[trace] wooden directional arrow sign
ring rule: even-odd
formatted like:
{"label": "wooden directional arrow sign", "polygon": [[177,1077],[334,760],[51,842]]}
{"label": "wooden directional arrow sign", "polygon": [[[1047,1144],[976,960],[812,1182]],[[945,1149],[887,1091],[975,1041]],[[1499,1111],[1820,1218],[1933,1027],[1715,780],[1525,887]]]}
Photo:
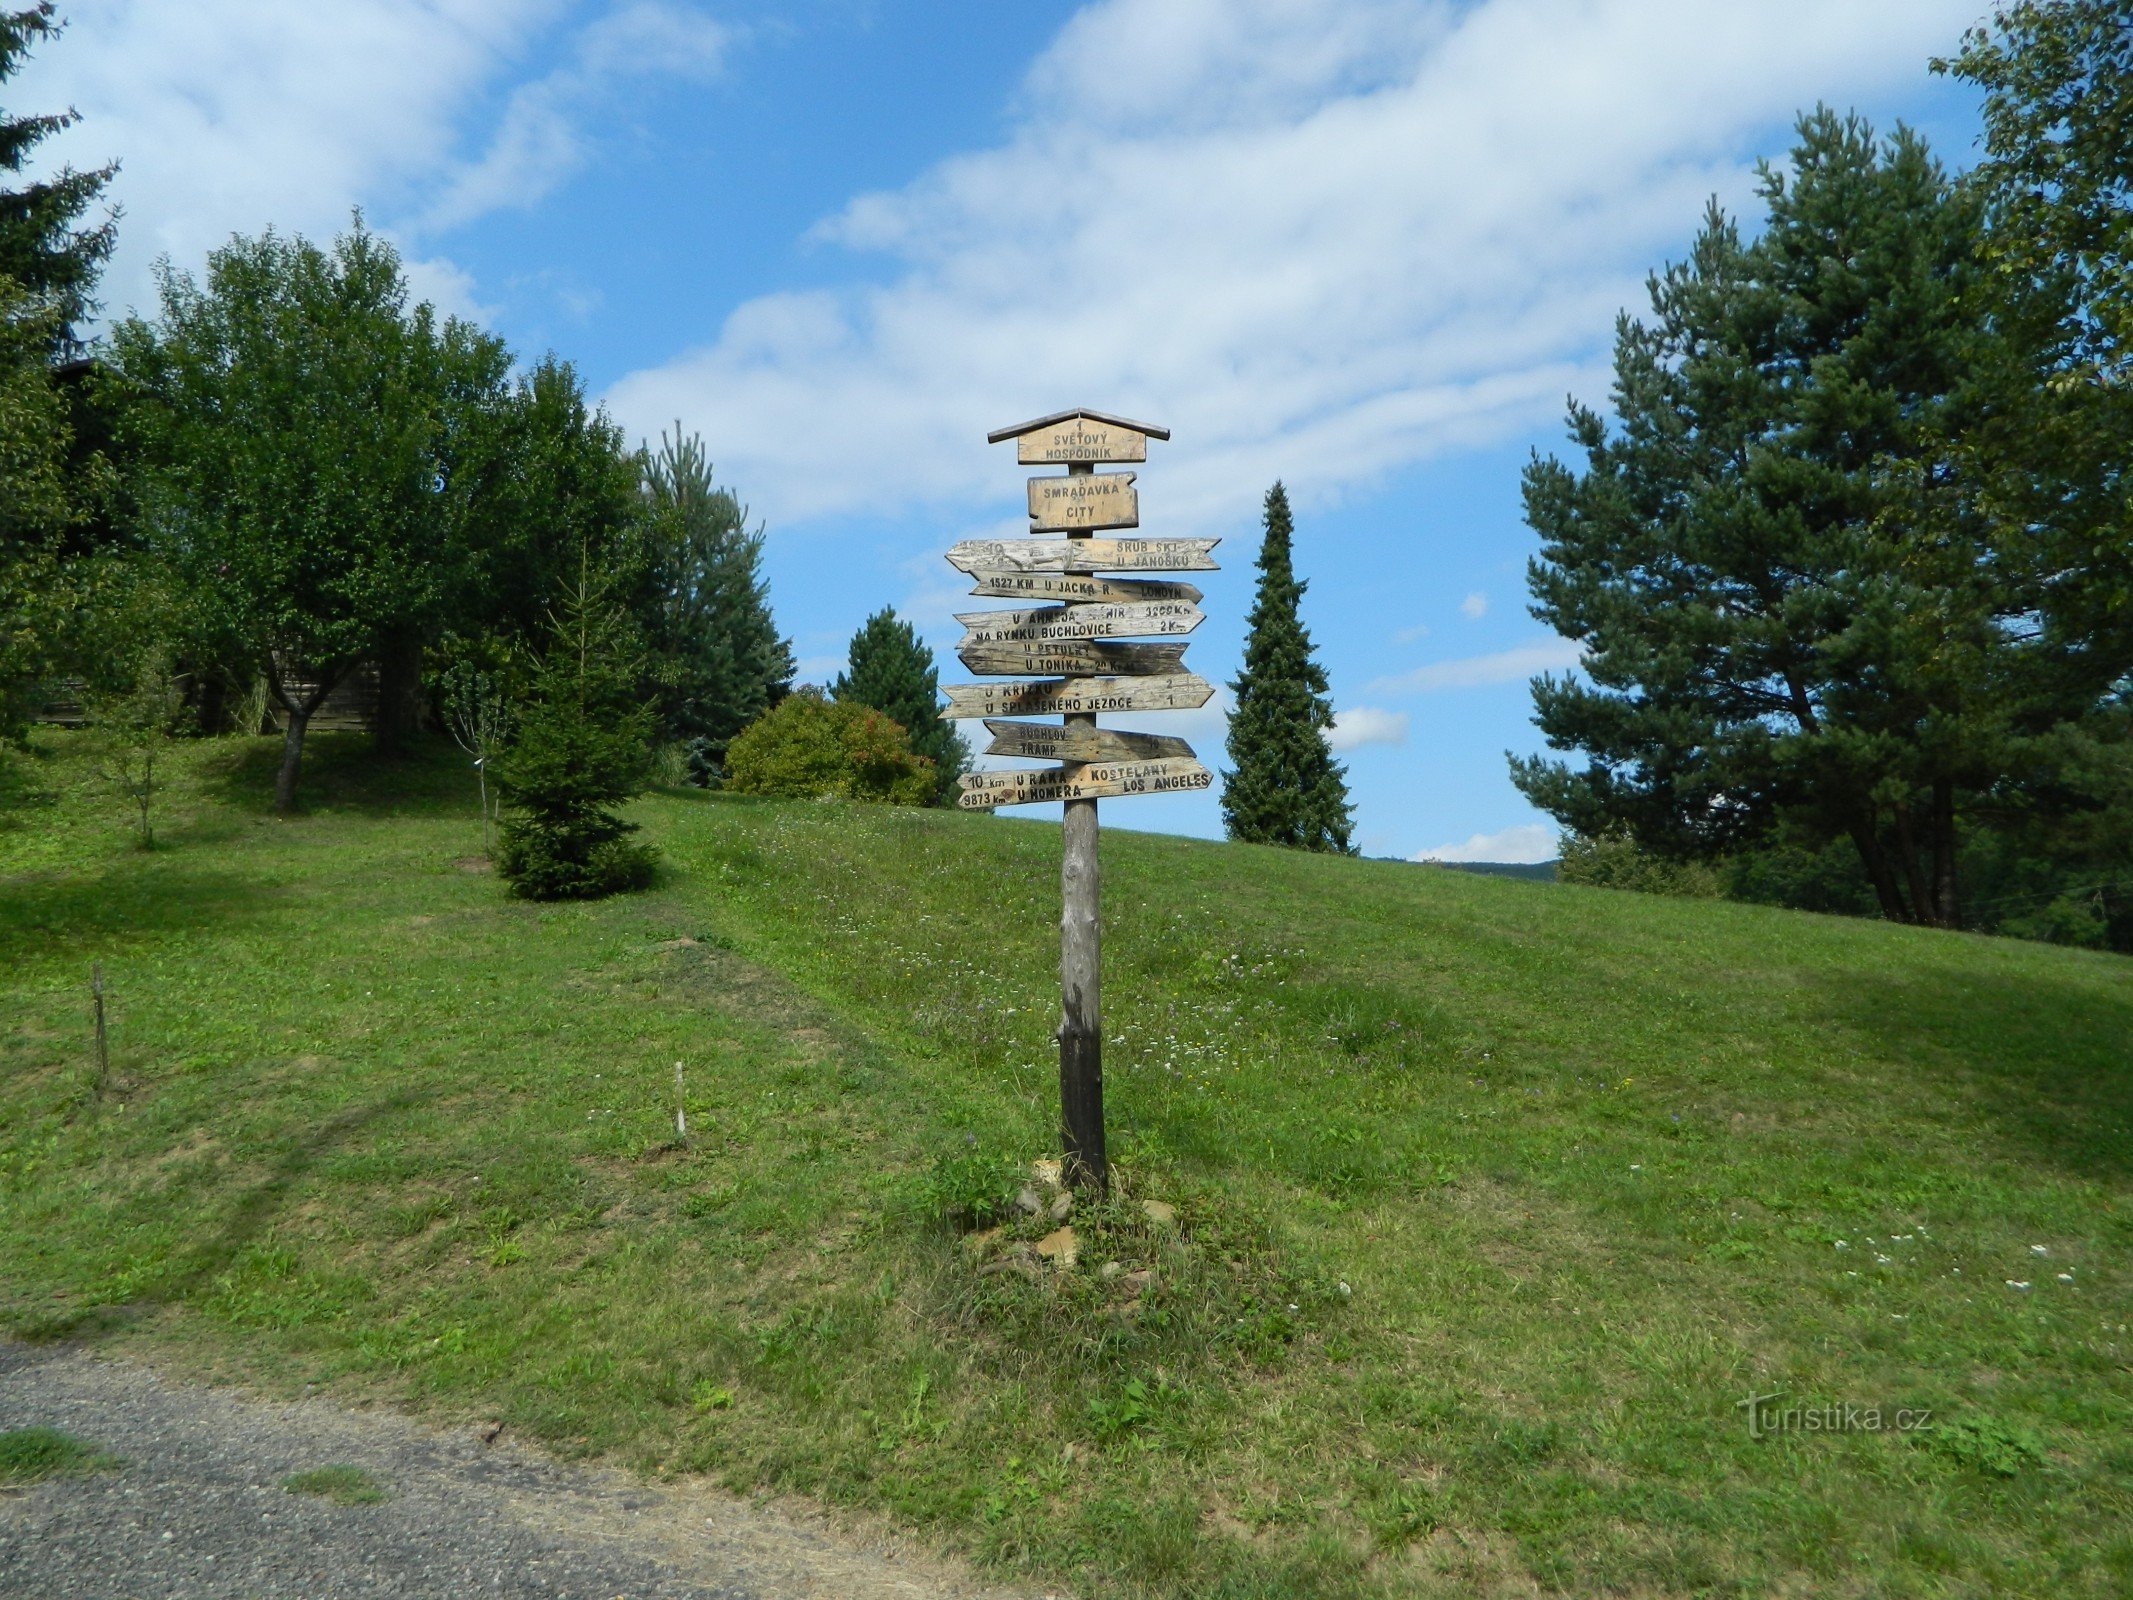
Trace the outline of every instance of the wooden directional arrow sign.
{"label": "wooden directional arrow sign", "polygon": [[1204,597],[1198,588],[1188,583],[1157,580],[1109,579],[1078,574],[980,571],[972,573],[976,581],[971,591],[974,596],[1017,599],[1135,603],[1158,601],[1198,602]]}
{"label": "wooden directional arrow sign", "polygon": [[1025,539],[961,541],[946,554],[950,563],[966,573],[1003,571],[1056,573],[1114,571],[1217,570],[1209,554],[1220,539]]}
{"label": "wooden directional arrow sign", "polygon": [[1064,682],[1027,681],[948,686],[944,691],[948,701],[942,714],[953,719],[1198,708],[1212,698],[1213,684],[1194,674],[1181,672],[1170,676],[1131,678],[1090,678]]}
{"label": "wooden directional arrow sign", "polygon": [[1117,643],[1071,640],[1056,642],[1017,642],[967,643],[958,650],[958,657],[970,671],[987,675],[1035,674],[1050,675],[1092,675],[1096,674],[1165,675],[1180,672],[1185,646]]}
{"label": "wooden directional arrow sign", "polygon": [[1192,758],[1172,758],[1154,760],[1087,764],[1030,771],[968,773],[958,780],[963,789],[957,804],[964,809],[990,809],[998,806],[1117,796],[1147,795],[1202,789],[1211,786],[1212,774]]}
{"label": "wooden directional arrow sign", "polygon": [[1094,530],[1138,527],[1137,496],[1132,473],[1099,474],[1077,473],[1064,476],[1035,476],[1028,481],[1028,511],[1036,531]]}
{"label": "wooden directional arrow sign", "polygon": [[984,754],[1064,761],[1119,761],[1193,758],[1194,751],[1184,739],[1171,736],[1126,732],[1079,725],[1058,726],[988,718],[984,724],[993,737]]}
{"label": "wooden directional arrow sign", "polygon": [[1049,641],[1143,636],[1178,636],[1192,632],[1205,617],[1198,607],[1186,602],[1162,601],[1130,604],[1094,603],[1020,610],[958,614],[956,619],[968,628],[962,644],[1017,641]]}

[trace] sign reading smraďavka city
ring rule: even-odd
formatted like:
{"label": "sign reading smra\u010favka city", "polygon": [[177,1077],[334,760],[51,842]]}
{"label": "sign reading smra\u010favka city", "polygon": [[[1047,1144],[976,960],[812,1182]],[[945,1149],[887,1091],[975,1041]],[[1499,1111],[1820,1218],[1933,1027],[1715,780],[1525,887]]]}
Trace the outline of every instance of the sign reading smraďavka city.
{"label": "sign reading smra\u010favka city", "polygon": [[[1145,463],[1148,440],[1168,440],[1169,430],[1082,408],[995,431],[988,442],[1015,440],[1020,465],[1064,464],[1065,473],[1030,477],[1026,496],[1033,537],[964,541],[948,551],[948,562],[973,579],[973,595],[1024,602],[1021,609],[965,613],[958,657],[972,673],[1017,680],[948,686],[946,716],[984,719],[992,738],[985,754],[1060,763],[1038,769],[974,771],[960,779],[963,809],[1063,801],[1060,1069],[1063,1176],[1077,1186],[1102,1190],[1109,1182],[1102,1107],[1097,800],[1209,788],[1213,777],[1182,738],[1098,728],[1098,713],[1196,708],[1212,697],[1213,685],[1183,668],[1184,645],[1125,642],[1188,635],[1202,622],[1201,592],[1189,583],[1100,574],[1214,570],[1214,540],[1095,537],[1097,533],[1140,526],[1136,473],[1096,473],[1097,464]],[[1005,720],[1056,713],[1060,726]]]}

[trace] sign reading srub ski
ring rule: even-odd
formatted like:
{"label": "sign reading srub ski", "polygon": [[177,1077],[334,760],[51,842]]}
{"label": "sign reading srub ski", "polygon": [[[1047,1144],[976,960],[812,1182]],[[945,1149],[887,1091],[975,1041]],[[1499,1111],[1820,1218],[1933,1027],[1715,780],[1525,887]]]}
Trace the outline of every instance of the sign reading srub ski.
{"label": "sign reading srub ski", "polygon": [[[1197,708],[1211,698],[1213,685],[1183,668],[1184,644],[1122,642],[1188,634],[1201,623],[1200,591],[1189,583],[1100,574],[1214,570],[1214,540],[1094,537],[1098,532],[1139,527],[1136,473],[1096,473],[1098,464],[1145,462],[1148,440],[1168,440],[1169,430],[1082,408],[995,431],[988,442],[1016,441],[1019,464],[1064,464],[1065,472],[1030,477],[1026,497],[1033,537],[963,541],[947,553],[951,564],[974,579],[973,595],[1023,602],[1021,608],[958,615],[967,630],[957,654],[972,673],[1018,681],[953,685],[944,690],[950,718],[984,717],[992,739],[986,755],[1056,761],[1056,766],[971,772],[960,780],[963,809],[1063,801],[1060,1070],[1064,1170],[1069,1183],[1103,1189],[1107,1179],[1101,1097],[1097,800],[1205,790],[1213,779],[1182,738],[1098,728],[1098,712]],[[1060,727],[1002,719],[1060,714]]]}

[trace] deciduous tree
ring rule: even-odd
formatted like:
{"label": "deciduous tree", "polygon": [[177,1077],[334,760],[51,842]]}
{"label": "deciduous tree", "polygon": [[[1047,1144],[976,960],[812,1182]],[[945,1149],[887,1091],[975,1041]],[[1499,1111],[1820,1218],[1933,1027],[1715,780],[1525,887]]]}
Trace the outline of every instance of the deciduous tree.
{"label": "deciduous tree", "polygon": [[468,560],[467,525],[482,475],[461,468],[498,458],[492,435],[508,359],[500,341],[455,318],[440,322],[428,304],[410,305],[397,254],[359,222],[328,251],[274,234],[235,239],[210,256],[204,284],[166,264],[160,271],[158,320],[127,319],[113,333],[113,364],[125,396],[124,427],[140,456],[136,479],[150,546],[182,578],[206,628],[239,641],[266,678],[287,722],[274,798],[280,811],[294,808],[304,738],[314,712],[353,664],[405,633],[429,627]]}

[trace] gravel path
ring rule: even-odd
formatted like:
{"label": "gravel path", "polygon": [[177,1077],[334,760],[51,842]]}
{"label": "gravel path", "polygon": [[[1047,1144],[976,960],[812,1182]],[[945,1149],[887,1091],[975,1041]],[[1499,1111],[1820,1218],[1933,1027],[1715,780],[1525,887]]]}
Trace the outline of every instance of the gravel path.
{"label": "gravel path", "polygon": [[[1011,1600],[924,1556],[873,1546],[701,1487],[650,1485],[618,1472],[560,1465],[504,1437],[488,1445],[473,1431],[436,1432],[393,1414],[348,1412],[323,1401],[272,1402],[162,1381],[148,1369],[64,1349],[0,1344],[0,1431],[42,1424],[71,1433],[123,1459],[122,1469],[0,1493],[0,1595],[12,1600],[225,1600],[338,1600],[375,1597],[660,1600]],[[280,1487],[289,1475],[338,1464],[360,1467],[389,1492],[382,1504],[342,1506]]]}

